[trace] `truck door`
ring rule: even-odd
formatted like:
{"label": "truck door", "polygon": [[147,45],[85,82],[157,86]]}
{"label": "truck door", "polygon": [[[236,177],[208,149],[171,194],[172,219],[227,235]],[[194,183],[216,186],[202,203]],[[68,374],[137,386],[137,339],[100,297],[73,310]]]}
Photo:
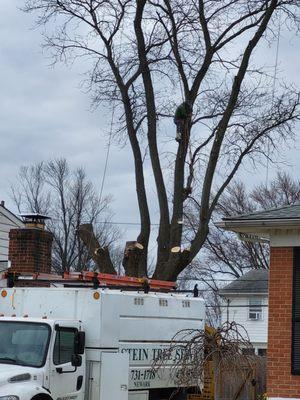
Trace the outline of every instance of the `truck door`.
{"label": "truck door", "polygon": [[[60,323],[56,325],[54,341],[52,351],[52,356],[50,362],[50,390],[52,398],[55,400],[59,398],[70,398],[78,400],[84,400],[85,358],[84,354],[79,357],[82,361],[81,365],[73,366],[72,363],[72,356],[74,361],[76,339],[78,332],[78,326],[71,326],[63,323]],[[76,356],[78,361],[78,354]]]}
{"label": "truck door", "polygon": [[107,352],[101,353],[100,386],[100,400],[128,400],[128,390],[129,368],[129,359],[128,354],[113,353]]}

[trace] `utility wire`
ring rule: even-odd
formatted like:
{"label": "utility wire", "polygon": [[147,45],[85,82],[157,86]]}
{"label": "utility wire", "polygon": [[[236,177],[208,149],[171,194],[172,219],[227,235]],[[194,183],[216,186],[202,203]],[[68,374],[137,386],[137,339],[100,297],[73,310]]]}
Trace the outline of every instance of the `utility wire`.
{"label": "utility wire", "polygon": [[[140,226],[140,223],[138,222],[117,221],[94,221],[93,224],[96,225],[106,224],[109,225],[125,225]],[[60,221],[60,219],[58,218],[52,218],[51,216],[51,221]],[[154,226],[159,226],[159,223],[152,223],[149,225]],[[82,221],[82,224],[89,223],[91,222],[89,221]]]}
{"label": "utility wire", "polygon": [[[125,225],[140,226],[140,223],[136,222],[121,222],[113,221],[115,222],[105,221],[99,221],[94,224],[104,224],[121,225]],[[152,223],[149,225],[154,226],[159,226],[159,224],[157,223]]]}

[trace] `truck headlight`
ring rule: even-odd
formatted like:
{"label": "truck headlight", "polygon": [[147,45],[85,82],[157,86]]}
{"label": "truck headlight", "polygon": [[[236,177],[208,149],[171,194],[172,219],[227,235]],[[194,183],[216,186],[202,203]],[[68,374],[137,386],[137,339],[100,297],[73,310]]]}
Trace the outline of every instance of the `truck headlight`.
{"label": "truck headlight", "polygon": [[[29,373],[26,373],[22,374],[16,375],[8,379],[8,382],[11,383],[15,383],[19,382],[28,381],[31,379],[31,375]],[[9,400],[13,400],[15,399],[11,399]],[[1,396],[0,399],[1,400]]]}
{"label": "truck headlight", "polygon": [[1,395],[0,400],[20,400],[18,396],[10,395],[6,396],[2,396]]}

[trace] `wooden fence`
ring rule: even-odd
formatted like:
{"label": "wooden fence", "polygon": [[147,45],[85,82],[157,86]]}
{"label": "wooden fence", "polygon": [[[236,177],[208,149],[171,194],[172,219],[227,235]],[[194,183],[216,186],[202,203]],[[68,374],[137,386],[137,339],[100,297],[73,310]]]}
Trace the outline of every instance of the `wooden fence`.
{"label": "wooden fence", "polygon": [[252,369],[243,368],[243,371],[239,375],[235,374],[231,376],[229,371],[215,375],[215,389],[214,400],[257,400],[262,397],[266,390],[266,357],[260,357],[256,356],[254,360],[254,368]]}

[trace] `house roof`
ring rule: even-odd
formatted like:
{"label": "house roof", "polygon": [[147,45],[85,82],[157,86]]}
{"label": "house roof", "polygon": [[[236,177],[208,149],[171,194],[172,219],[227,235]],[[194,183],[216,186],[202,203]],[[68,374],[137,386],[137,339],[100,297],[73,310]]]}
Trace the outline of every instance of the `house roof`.
{"label": "house roof", "polygon": [[4,217],[8,219],[11,223],[19,227],[23,227],[24,226],[24,222],[18,217],[8,209],[5,206],[3,201],[1,204],[0,202],[0,214]]}
{"label": "house roof", "polygon": [[232,295],[255,294],[268,294],[268,279],[269,271],[264,269],[255,269],[257,270],[252,270],[242,276],[224,287],[219,292],[220,296]]}
{"label": "house roof", "polygon": [[216,226],[228,230],[240,233],[254,234],[261,237],[262,240],[269,238],[271,233],[275,230],[300,230],[300,204],[295,204],[293,205],[285,206],[273,209],[246,214],[222,218],[222,221],[216,223]]}
{"label": "house roof", "polygon": [[9,239],[9,234],[10,230],[16,228],[20,228],[24,226],[24,224],[19,218],[6,208],[4,203],[2,200],[0,203],[0,265],[0,270],[4,270],[7,266],[8,255]]}
{"label": "house roof", "polygon": [[274,219],[278,220],[295,219],[300,219],[300,204],[295,204],[291,205],[285,206],[279,208],[275,208],[267,210],[246,214],[228,217],[223,218],[224,222],[226,220],[274,220]]}

